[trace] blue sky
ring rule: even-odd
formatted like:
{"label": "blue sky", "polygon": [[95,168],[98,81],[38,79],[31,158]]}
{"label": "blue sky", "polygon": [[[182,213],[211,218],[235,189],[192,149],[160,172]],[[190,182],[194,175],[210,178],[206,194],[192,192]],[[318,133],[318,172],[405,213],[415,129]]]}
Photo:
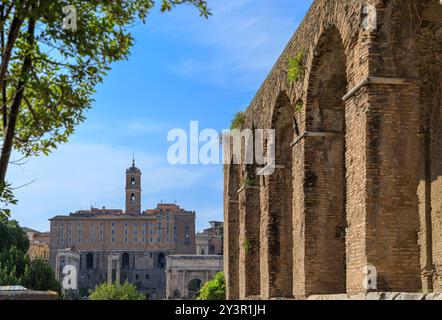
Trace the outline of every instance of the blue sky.
{"label": "blue sky", "polygon": [[166,140],[169,129],[180,128],[189,131],[189,121],[198,120],[200,129],[212,128],[218,131],[229,127],[232,115],[246,108],[305,14],[312,0],[208,0],[214,15],[207,20],[199,17],[195,9],[188,6],[177,7],[172,13],[161,14],[154,9],[146,25],[140,24],[132,29],[136,42],[129,60],[114,64],[112,70],[97,90],[93,107],[86,115],[87,119],[66,144],[62,145],[49,156],[32,158],[23,166],[11,165],[7,178],[16,186],[32,183],[15,191],[20,203],[13,208],[12,216],[23,225],[43,231],[49,229],[48,219],[52,216],[89,208],[92,203],[97,207],[124,208],[125,169],[131,164],[132,150],[135,150],[137,165],[142,171],[143,196],[142,209],[154,207],[156,203],[176,201],[183,208],[197,211],[197,230],[207,227],[209,220],[221,220],[223,213],[223,178],[221,165],[168,165],[167,151],[171,143]]}

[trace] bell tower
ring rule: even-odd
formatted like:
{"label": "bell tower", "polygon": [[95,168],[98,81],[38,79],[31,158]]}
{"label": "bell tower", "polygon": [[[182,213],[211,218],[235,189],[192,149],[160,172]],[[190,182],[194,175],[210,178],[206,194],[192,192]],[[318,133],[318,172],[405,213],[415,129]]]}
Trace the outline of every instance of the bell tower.
{"label": "bell tower", "polygon": [[141,214],[141,171],[135,165],[135,159],[133,159],[132,166],[126,170],[126,214]]}

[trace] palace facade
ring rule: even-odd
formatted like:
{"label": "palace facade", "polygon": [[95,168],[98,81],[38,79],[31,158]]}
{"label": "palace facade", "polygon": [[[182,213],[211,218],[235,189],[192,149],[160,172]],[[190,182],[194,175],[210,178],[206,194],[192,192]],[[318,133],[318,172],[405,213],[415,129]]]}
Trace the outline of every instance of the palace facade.
{"label": "palace facade", "polygon": [[92,289],[97,285],[106,281],[128,281],[134,284],[152,299],[158,299],[165,298],[165,277],[166,257],[171,254],[195,254],[195,212],[185,210],[174,204],[158,204],[156,208],[141,211],[141,172],[135,165],[135,160],[132,165],[126,172],[126,210],[101,208],[93,208],[65,215],[56,216],[50,219],[50,243],[51,253],[50,262],[54,270],[63,267],[64,262],[59,260],[56,268],[58,250],[71,249],[79,253],[80,261],[79,287],[81,291]]}

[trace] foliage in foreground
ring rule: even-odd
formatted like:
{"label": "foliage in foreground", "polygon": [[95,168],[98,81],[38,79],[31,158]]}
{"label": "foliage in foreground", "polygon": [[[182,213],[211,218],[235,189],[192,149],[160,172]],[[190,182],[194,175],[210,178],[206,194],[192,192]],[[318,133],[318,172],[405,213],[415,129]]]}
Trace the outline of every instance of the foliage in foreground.
{"label": "foliage in foreground", "polygon": [[60,287],[50,266],[44,260],[38,259],[31,262],[27,253],[29,246],[29,241],[25,233],[18,224],[16,220],[0,219],[0,285],[21,285],[29,289],[34,290],[46,291],[48,290],[60,292]]}
{"label": "foliage in foreground", "polygon": [[197,296],[197,300],[225,300],[226,298],[226,290],[224,274],[223,272],[218,272],[213,279],[205,283],[200,291],[200,293],[198,297]]}
{"label": "foliage in foreground", "polygon": [[131,284],[126,281],[125,283],[121,284],[110,284],[104,283],[96,287],[95,291],[92,292],[89,297],[90,300],[145,300],[146,298],[144,294],[140,293],[135,285]]}

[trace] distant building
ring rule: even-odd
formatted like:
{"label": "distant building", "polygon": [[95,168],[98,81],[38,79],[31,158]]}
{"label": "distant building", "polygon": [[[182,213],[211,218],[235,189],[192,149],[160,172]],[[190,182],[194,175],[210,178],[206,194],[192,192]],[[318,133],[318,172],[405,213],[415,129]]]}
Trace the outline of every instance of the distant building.
{"label": "distant building", "polygon": [[31,260],[36,260],[34,259],[40,258],[49,263],[50,255],[50,246],[49,248],[50,240],[50,232],[41,232],[28,228],[22,228],[25,233],[26,233],[30,243],[28,254]]}
{"label": "distant building", "polygon": [[[80,269],[79,284],[80,290],[92,289],[97,285],[109,279],[123,281],[127,280],[134,284],[151,298],[165,298],[165,278],[166,257],[171,254],[195,254],[195,212],[185,210],[174,204],[158,204],[156,208],[141,212],[141,172],[135,165],[135,160],[132,165],[126,172],[126,211],[117,209],[93,208],[65,215],[56,216],[50,219],[50,242],[51,254],[50,259],[51,265],[55,270],[57,252],[70,247],[80,254]],[[118,269],[109,264],[114,264],[117,259]]]}
{"label": "distant building", "polygon": [[223,256],[219,255],[171,255],[167,257],[167,263],[166,276],[167,274],[166,295],[167,299],[173,300],[182,299],[195,299],[198,295],[200,290],[204,284],[206,282],[213,279],[218,272],[223,270]]}
{"label": "distant building", "polygon": [[196,251],[198,255],[223,255],[223,222],[217,221],[210,221],[211,227],[203,230],[202,232],[197,233],[196,238]]}

